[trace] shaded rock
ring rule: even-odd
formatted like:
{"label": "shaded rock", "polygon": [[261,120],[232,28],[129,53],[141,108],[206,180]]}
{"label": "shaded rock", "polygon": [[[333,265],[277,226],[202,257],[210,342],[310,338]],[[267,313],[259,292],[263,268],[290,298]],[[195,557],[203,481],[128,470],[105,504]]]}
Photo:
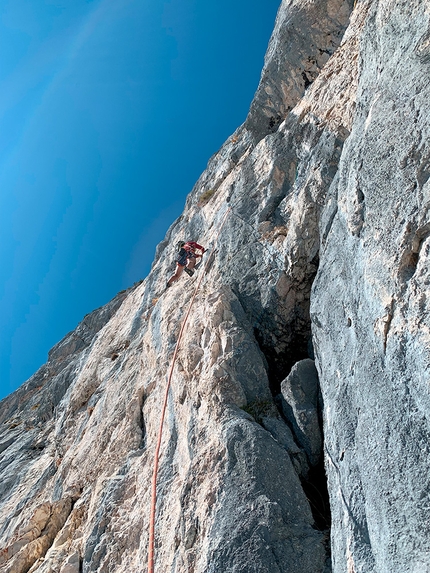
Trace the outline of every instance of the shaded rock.
{"label": "shaded rock", "polygon": [[301,453],[301,449],[297,445],[295,441],[292,433],[289,427],[282,421],[275,418],[264,417],[262,420],[262,423],[265,429],[269,431],[276,441],[290,453],[293,454]]}
{"label": "shaded rock", "polygon": [[227,476],[222,492],[222,501],[214,517],[210,547],[205,570],[209,572],[251,570],[261,572],[303,571],[307,573],[322,571],[325,555],[321,534],[312,528],[313,520],[308,503],[303,495],[301,486],[287,452],[282,448],[260,427],[247,421],[231,421],[227,428]]}
{"label": "shaded rock", "polygon": [[305,478],[307,477],[309,469],[309,464],[305,453],[296,443],[290,429],[283,421],[276,418],[268,417],[264,417],[262,420],[262,425],[272,436],[289,454],[295,468],[299,476]]}
{"label": "shaded rock", "polygon": [[295,364],[287,378],[282,382],[281,389],[283,399],[282,404],[283,413],[291,426],[298,444],[304,449],[312,466],[316,465],[322,453],[322,436],[319,421],[318,403],[319,387],[317,371],[313,360],[305,359]]}

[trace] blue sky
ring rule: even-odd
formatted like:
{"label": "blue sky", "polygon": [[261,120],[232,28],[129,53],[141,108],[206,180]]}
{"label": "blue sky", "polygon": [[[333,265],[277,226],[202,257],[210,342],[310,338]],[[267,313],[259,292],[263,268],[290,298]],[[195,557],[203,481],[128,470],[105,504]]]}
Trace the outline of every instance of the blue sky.
{"label": "blue sky", "polygon": [[47,351],[92,310],[108,302],[118,291],[147,276],[156,246],[171,223],[182,211],[185,199],[212,154],[244,120],[260,76],[264,56],[280,0],[44,0],[2,0],[0,10],[0,398],[14,390],[47,360]]}

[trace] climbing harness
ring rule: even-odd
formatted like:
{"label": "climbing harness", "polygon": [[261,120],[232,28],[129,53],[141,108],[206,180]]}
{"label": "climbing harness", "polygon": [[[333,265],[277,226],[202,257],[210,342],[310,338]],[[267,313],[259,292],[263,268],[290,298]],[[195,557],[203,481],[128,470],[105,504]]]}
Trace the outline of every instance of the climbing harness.
{"label": "climbing harness", "polygon": [[196,259],[196,256],[203,256],[201,255],[196,255],[195,250],[197,249],[202,250],[202,255],[205,251],[203,247],[195,242],[191,241],[185,243],[181,240],[177,245],[179,253],[176,261],[178,265],[185,267],[187,263],[188,259]]}
{"label": "climbing harness", "polygon": [[[158,433],[158,437],[154,457],[154,462],[151,489],[151,499],[149,529],[148,554],[148,573],[154,573],[155,526],[155,520],[157,497],[157,483],[159,463],[159,456],[162,438],[164,421],[169,391],[173,374],[173,372],[180,344],[194,301],[204,276],[211,260],[211,257],[209,257],[201,274],[193,293],[186,313],[183,319],[181,327],[175,347],[169,372],[164,397]],[[230,206],[226,211],[212,245],[215,245],[229,213],[232,210]]]}

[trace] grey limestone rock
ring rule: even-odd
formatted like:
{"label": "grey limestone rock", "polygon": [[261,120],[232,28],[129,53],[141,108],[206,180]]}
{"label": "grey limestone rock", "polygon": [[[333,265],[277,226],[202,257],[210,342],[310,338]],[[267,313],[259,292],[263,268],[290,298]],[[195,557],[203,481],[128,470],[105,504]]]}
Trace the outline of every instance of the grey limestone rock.
{"label": "grey limestone rock", "polygon": [[311,464],[316,466],[322,454],[322,438],[319,420],[319,384],[317,371],[313,360],[309,358],[296,363],[287,377],[281,384],[282,402],[283,413],[293,429],[297,442],[305,451]]}
{"label": "grey limestone rock", "polygon": [[314,340],[324,402],[325,447],[333,518],[333,570],[378,573],[401,571],[413,573],[430,571],[428,463],[429,447],[429,391],[428,387],[429,353],[428,289],[429,219],[429,127],[427,110],[430,99],[430,82],[428,58],[429,10],[423,2],[370,2],[360,48],[361,69],[357,97],[357,112],[339,164],[339,175],[332,191],[337,207],[330,218],[313,293],[312,312]]}
{"label": "grey limestone rock", "polygon": [[321,564],[324,559],[324,550],[319,533],[312,528],[313,519],[306,499],[303,495],[301,485],[288,454],[259,426],[244,420],[232,420],[226,428],[226,477],[221,493],[221,501],[218,511],[215,515],[211,533],[211,543],[204,570],[209,572],[230,571],[280,572],[286,570],[299,570],[307,573],[321,571]]}
{"label": "grey limestone rock", "polygon": [[272,436],[290,455],[291,460],[300,478],[308,479],[309,465],[308,459],[304,451],[298,446],[290,429],[282,420],[272,417],[264,417],[262,420],[262,425]]}

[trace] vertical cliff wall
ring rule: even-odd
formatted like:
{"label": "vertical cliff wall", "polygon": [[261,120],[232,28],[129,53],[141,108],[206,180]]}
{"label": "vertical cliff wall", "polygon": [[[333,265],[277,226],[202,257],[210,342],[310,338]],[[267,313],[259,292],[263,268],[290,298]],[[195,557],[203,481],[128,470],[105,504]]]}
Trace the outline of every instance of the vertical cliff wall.
{"label": "vertical cliff wall", "polygon": [[389,572],[394,570],[416,572],[430,570],[428,465],[429,443],[429,325],[428,321],[430,158],[428,114],[430,57],[429,4],[413,2],[371,2],[360,42],[360,70],[357,95],[357,107],[351,132],[345,144],[337,173],[323,217],[323,234],[318,275],[314,284],[312,308],[314,340],[325,406],[324,411],[327,468],[332,502],[334,570]]}
{"label": "vertical cliff wall", "polygon": [[[285,0],[281,4],[259,86],[247,119],[212,158],[188,198],[183,212],[159,245],[150,275],[90,315],[50,352],[48,363],[17,391],[0,403],[0,572],[5,573],[141,572],[146,569],[151,475],[166,378],[184,313],[197,281],[204,272],[174,368],[161,449],[156,525],[155,570],[172,572],[345,573],[421,572],[430,570],[428,549],[427,416],[428,327],[426,290],[430,226],[428,204],[429,159],[426,106],[429,100],[429,11],[426,3],[414,0],[312,0]],[[165,284],[174,267],[176,241],[191,238],[208,247],[207,266],[165,290]]]}

